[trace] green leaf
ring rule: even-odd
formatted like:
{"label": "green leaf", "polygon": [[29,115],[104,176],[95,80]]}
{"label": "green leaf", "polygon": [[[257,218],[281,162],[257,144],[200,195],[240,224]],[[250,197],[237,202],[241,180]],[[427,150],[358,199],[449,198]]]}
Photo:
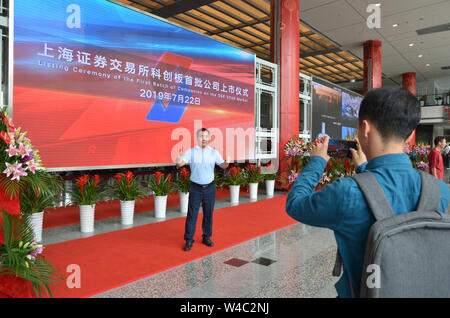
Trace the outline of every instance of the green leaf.
{"label": "green leaf", "polygon": [[[34,240],[34,235],[28,225],[29,220],[29,216],[25,215],[19,219],[10,215],[3,208],[2,215],[2,228],[5,243],[0,246],[0,251],[2,258],[2,263],[0,269],[0,275],[11,274],[28,280],[33,284],[33,289],[37,296],[40,297],[47,295],[53,296],[51,292],[50,284],[60,284],[64,277],[59,274],[52,264],[44,260],[40,254],[35,260],[30,260],[26,257],[33,249],[29,246]],[[22,248],[19,248],[19,242],[24,242]],[[29,265],[27,268],[26,263],[27,261]]]}

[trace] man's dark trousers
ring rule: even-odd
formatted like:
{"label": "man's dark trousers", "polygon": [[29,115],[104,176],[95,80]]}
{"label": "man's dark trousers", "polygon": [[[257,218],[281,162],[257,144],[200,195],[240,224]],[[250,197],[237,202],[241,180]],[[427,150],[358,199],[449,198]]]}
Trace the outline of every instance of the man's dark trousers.
{"label": "man's dark trousers", "polygon": [[216,188],[213,182],[206,187],[201,186],[191,182],[189,189],[189,197],[188,210],[185,228],[185,237],[186,243],[194,243],[193,237],[195,233],[198,214],[199,212],[200,204],[202,204],[203,212],[203,218],[202,227],[204,240],[210,238],[212,234],[213,212],[214,208]]}

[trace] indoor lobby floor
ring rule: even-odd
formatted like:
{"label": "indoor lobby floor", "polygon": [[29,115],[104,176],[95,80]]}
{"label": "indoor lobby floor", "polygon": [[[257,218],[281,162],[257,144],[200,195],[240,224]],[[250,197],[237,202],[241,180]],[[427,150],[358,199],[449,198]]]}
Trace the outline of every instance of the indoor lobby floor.
{"label": "indoor lobby floor", "polygon": [[[149,298],[155,297],[160,298],[178,297],[183,298],[282,298],[310,297],[337,297],[333,286],[336,280],[331,274],[336,250],[334,238],[330,230],[314,228],[300,224],[296,224],[202,258],[94,296],[98,298],[118,297]],[[180,246],[180,253],[189,253],[182,251]]]}
{"label": "indoor lobby floor", "polygon": [[[336,245],[333,233],[327,229],[312,227],[298,223],[195,260],[93,296],[93,298],[260,298],[333,298],[337,296],[334,286],[338,278],[331,276],[336,253]],[[96,221],[95,232],[90,234],[80,233],[79,224],[43,230],[44,245],[76,239],[131,227],[121,225],[117,218]],[[135,214],[133,227],[160,221],[151,216],[153,211]],[[167,208],[166,220],[186,216],[178,212],[178,207]],[[216,200],[215,210],[231,206],[229,198]],[[241,194],[239,205],[249,203],[248,194]],[[260,193],[257,200],[264,200],[266,196]],[[276,192],[275,196],[285,195],[285,192]],[[193,246],[192,250],[202,243],[197,241]],[[450,170],[446,170],[445,178],[449,178]],[[180,245],[180,253],[189,253],[182,250],[182,245]],[[215,222],[214,227],[221,226]],[[446,212],[450,212],[450,206]]]}
{"label": "indoor lobby floor", "polygon": [[[336,251],[336,245],[332,231],[326,229],[316,228],[298,223],[198,259],[93,296],[95,298],[217,298],[256,298],[337,297],[334,285],[337,279],[331,275]],[[79,224],[43,230],[43,241],[45,245],[62,242],[127,228],[120,224],[116,218],[96,221],[95,232],[88,234],[79,232]],[[133,227],[159,221],[149,216],[152,212],[135,213]],[[178,207],[167,208],[166,220],[185,216],[178,212]],[[215,209],[230,207],[229,198],[216,200]],[[241,194],[239,205],[249,202],[248,194]],[[257,200],[263,200],[267,197],[260,193]],[[192,251],[202,242],[195,242]],[[183,245],[180,245],[180,253],[189,253],[182,250]],[[286,193],[276,192],[275,197]],[[215,228],[221,224],[214,223]]]}

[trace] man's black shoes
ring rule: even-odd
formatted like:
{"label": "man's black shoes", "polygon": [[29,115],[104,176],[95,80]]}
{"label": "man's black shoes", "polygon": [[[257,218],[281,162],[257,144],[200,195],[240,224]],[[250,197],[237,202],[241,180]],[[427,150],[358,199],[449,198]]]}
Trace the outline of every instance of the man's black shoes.
{"label": "man's black shoes", "polygon": [[193,243],[191,242],[187,242],[184,247],[183,250],[186,251],[190,251],[192,247]]}
{"label": "man's black shoes", "polygon": [[209,239],[203,239],[202,242],[204,244],[208,246],[208,247],[212,247],[214,246],[213,242]]}
{"label": "man's black shoes", "polygon": [[[214,243],[209,239],[204,239],[203,238],[202,243],[209,247],[213,247],[214,245]],[[190,251],[192,247],[193,243],[194,242],[187,242],[184,247],[183,250],[186,251]]]}

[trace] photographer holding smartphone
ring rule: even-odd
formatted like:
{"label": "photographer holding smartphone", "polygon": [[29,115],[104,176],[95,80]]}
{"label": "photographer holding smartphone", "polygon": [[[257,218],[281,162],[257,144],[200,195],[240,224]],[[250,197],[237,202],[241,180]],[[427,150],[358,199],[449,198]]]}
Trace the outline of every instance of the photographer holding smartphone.
{"label": "photographer holding smartphone", "polygon": [[[418,204],[422,188],[421,176],[418,170],[414,169],[409,158],[403,151],[405,145],[410,139],[421,118],[420,106],[416,98],[408,91],[397,88],[379,88],[368,92],[361,103],[358,121],[358,134],[357,149],[350,149],[357,174],[368,171],[375,178],[384,192],[389,203],[396,215],[414,211]],[[341,178],[318,191],[314,191],[329,161],[328,149],[329,137],[325,137],[323,141],[318,143],[310,153],[311,157],[309,163],[295,181],[288,195],[286,203],[286,211],[293,219],[308,225],[328,228],[333,230],[344,267],[343,275],[335,285],[339,297],[359,296],[360,292],[366,246],[369,230],[374,223],[375,219],[357,182],[352,178]],[[448,185],[436,179],[440,191],[439,212],[445,213],[450,197],[450,191]]]}

